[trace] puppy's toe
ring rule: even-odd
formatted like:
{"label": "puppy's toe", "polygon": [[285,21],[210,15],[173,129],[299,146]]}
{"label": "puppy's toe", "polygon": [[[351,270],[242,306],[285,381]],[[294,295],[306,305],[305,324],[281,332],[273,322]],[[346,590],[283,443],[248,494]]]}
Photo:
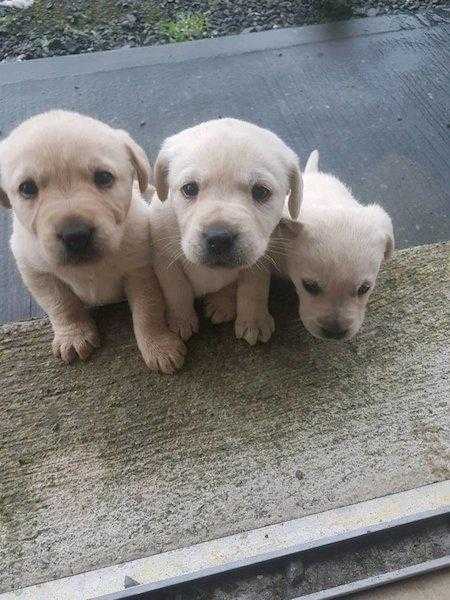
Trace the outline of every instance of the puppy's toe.
{"label": "puppy's toe", "polygon": [[65,364],[69,364],[73,362],[78,358],[84,361],[88,359],[92,353],[94,349],[100,345],[98,334],[95,326],[92,322],[72,324],[64,328],[55,331],[52,347],[53,353],[56,357],[61,359]]}
{"label": "puppy's toe", "polygon": [[141,349],[142,355],[146,364],[149,369],[167,374],[172,374],[176,371],[181,368],[184,363],[185,357],[187,350],[185,344],[178,336],[168,332],[168,333],[152,339],[147,342]]}
{"label": "puppy's toe", "polygon": [[208,297],[207,295],[205,310],[206,314],[214,324],[229,322],[235,319],[236,315],[236,303],[229,298]]}
{"label": "puppy's toe", "polygon": [[266,343],[270,339],[272,335],[275,330],[275,325],[274,320],[269,313],[264,320],[259,323],[259,329],[258,340],[263,343]]}
{"label": "puppy's toe", "polygon": [[193,312],[187,315],[179,315],[172,313],[168,313],[168,324],[170,331],[179,336],[183,341],[187,341],[193,334],[198,332],[199,328],[199,323],[197,314],[193,311]]}
{"label": "puppy's toe", "polygon": [[235,323],[235,334],[238,339],[243,339],[251,345],[255,345],[258,341],[264,343],[268,341],[275,329],[275,325],[272,316],[268,313],[256,316],[248,319],[238,317]]}
{"label": "puppy's toe", "polygon": [[77,354],[71,343],[67,343],[58,341],[53,341],[53,353],[55,357],[61,359],[62,362],[66,364],[71,364],[77,358]]}
{"label": "puppy's toe", "polygon": [[248,344],[252,346],[256,344],[258,341],[259,335],[259,331],[257,327],[255,327],[249,326],[244,332],[242,336],[242,340],[243,338]]}

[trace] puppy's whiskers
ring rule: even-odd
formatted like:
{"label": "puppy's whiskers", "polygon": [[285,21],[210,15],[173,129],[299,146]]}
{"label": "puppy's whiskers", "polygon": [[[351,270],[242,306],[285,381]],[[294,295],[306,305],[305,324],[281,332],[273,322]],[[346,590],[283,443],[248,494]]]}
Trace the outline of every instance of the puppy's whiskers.
{"label": "puppy's whiskers", "polygon": [[262,255],[258,260],[258,261],[251,266],[246,267],[245,270],[250,270],[254,269],[262,273],[271,273],[271,269],[269,265],[265,263],[265,255]]}
{"label": "puppy's whiskers", "polygon": [[288,256],[288,252],[284,249],[280,249],[276,247],[271,246],[269,250],[267,250],[271,253],[284,256]]}
{"label": "puppy's whiskers", "polygon": [[279,266],[278,265],[275,260],[270,254],[270,250],[268,251],[267,251],[263,257],[264,260],[268,261],[269,270],[273,270],[274,269],[279,272],[280,272]]}
{"label": "puppy's whiskers", "polygon": [[169,253],[173,254],[175,252],[179,251],[180,247],[179,245],[174,242],[170,242],[161,246],[160,251],[164,254]]}
{"label": "puppy's whiskers", "polygon": [[170,270],[170,269],[179,259],[183,257],[183,253],[182,250],[180,250],[173,256],[172,256],[169,262],[166,267],[166,270]]}
{"label": "puppy's whiskers", "polygon": [[179,246],[178,248],[174,248],[173,250],[167,257],[169,261],[166,266],[166,270],[169,270],[175,263],[181,259],[181,261],[184,257],[183,251]]}
{"label": "puppy's whiskers", "polygon": [[301,254],[300,252],[292,250],[291,248],[279,248],[275,246],[276,247],[271,247],[270,250],[271,252],[280,256],[288,257],[289,256],[300,256]]}

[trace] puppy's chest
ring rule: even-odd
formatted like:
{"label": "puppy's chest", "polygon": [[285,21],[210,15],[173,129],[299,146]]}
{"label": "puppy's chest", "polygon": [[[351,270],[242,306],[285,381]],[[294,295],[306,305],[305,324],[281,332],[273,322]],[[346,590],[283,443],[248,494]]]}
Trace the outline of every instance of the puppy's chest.
{"label": "puppy's chest", "polygon": [[100,268],[85,270],[74,270],[70,274],[66,273],[59,274],[61,278],[84,303],[90,306],[98,306],[112,303],[122,301],[124,297],[123,280],[122,273],[110,265],[104,265]]}
{"label": "puppy's chest", "polygon": [[215,292],[232,283],[237,279],[239,271],[237,270],[219,269],[212,269],[194,265],[188,264],[183,267],[186,274],[191,283],[196,297]]}

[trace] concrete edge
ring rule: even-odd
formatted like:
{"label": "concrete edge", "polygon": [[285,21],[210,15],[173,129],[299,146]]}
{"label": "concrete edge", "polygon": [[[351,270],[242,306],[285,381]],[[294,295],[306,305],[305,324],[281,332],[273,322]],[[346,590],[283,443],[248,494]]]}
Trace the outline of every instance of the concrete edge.
{"label": "concrete edge", "polygon": [[345,21],[272,30],[262,32],[205,39],[197,41],[143,47],[121,48],[113,50],[24,61],[7,62],[0,64],[0,81],[2,85],[16,83],[28,80],[41,80],[144,66],[175,63],[219,56],[227,56],[295,46],[398,31],[429,27],[443,22],[424,19],[419,15],[396,14],[387,16],[356,18]]}
{"label": "concrete edge", "polygon": [[129,577],[138,582],[147,582],[132,589],[133,594],[160,589],[167,586],[208,576],[244,566],[360,536],[444,513],[450,510],[450,481],[443,481],[411,490],[320,513],[242,533],[201,543],[193,546],[135,560],[40,584],[12,592],[0,594],[0,600],[34,600],[38,598],[57,598],[63,600],[78,598],[96,598],[100,600],[117,600],[129,597],[132,591],[124,589],[124,578]]}

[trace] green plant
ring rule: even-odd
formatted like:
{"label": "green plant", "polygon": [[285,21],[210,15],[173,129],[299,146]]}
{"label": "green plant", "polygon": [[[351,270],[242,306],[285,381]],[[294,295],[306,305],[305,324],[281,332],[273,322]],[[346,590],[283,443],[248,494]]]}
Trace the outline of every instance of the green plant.
{"label": "green plant", "polygon": [[160,24],[160,32],[171,42],[179,42],[197,39],[204,37],[206,34],[208,26],[207,20],[205,16],[200,14],[181,14],[173,21],[162,21]]}

